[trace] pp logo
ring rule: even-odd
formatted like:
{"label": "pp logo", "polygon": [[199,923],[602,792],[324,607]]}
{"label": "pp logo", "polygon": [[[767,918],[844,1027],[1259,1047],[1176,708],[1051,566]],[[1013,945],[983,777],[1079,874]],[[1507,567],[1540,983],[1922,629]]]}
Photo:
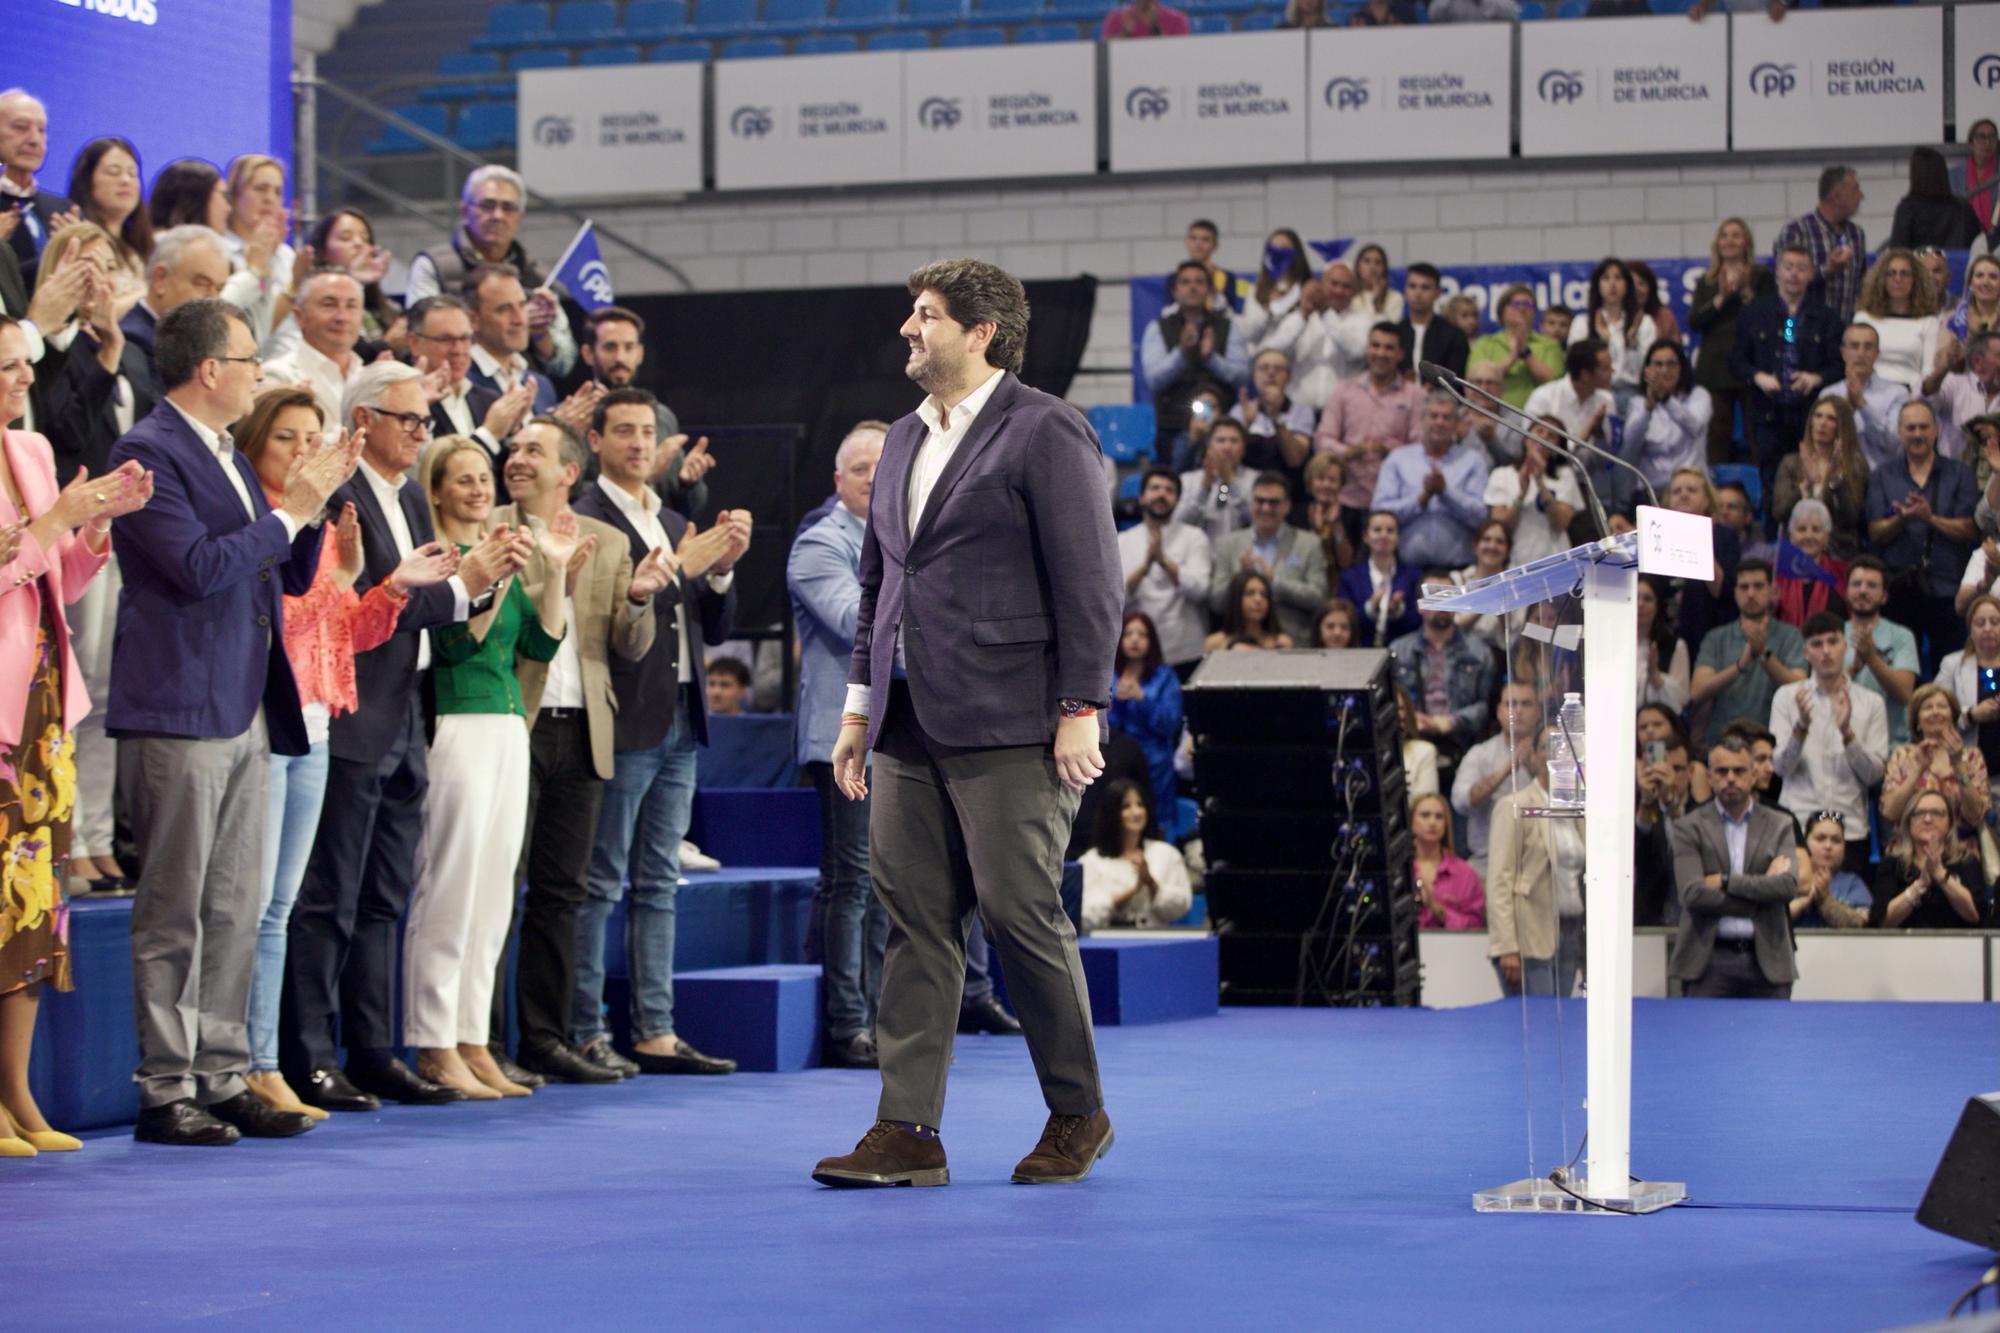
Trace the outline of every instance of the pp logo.
{"label": "pp logo", "polygon": [[1556,69],[1544,72],[1540,78],[1537,86],[1540,99],[1553,105],[1580,102],[1585,88],[1582,71],[1567,71]]}
{"label": "pp logo", "polygon": [[774,123],[770,109],[765,107],[746,106],[735,109],[730,118],[731,132],[739,138],[758,139],[765,137],[771,132]]}
{"label": "pp logo", "polygon": [[1993,88],[2000,87],[2000,53],[1988,53],[1977,58],[1972,67],[1972,80],[1975,85],[1982,88]]}
{"label": "pp logo", "polygon": [[1749,71],[1748,86],[1753,93],[1761,97],[1785,97],[1797,86],[1797,78],[1794,65],[1769,62],[1760,62]]}
{"label": "pp logo", "polygon": [[615,297],[606,265],[601,259],[586,263],[577,276],[579,285],[600,306],[615,304]]}
{"label": "pp logo", "polygon": [[539,146],[553,148],[566,147],[575,140],[575,127],[571,117],[551,115],[538,118],[533,128],[533,139]]}
{"label": "pp logo", "polygon": [[1340,111],[1365,107],[1369,100],[1368,80],[1341,76],[1330,80],[1324,90],[1324,101],[1329,108]]}
{"label": "pp logo", "polygon": [[948,130],[956,127],[963,118],[959,100],[940,97],[926,98],[919,106],[916,119],[921,127],[934,130]]}
{"label": "pp logo", "polygon": [[1125,101],[1128,116],[1141,120],[1165,118],[1171,105],[1167,89],[1142,86],[1133,87]]}

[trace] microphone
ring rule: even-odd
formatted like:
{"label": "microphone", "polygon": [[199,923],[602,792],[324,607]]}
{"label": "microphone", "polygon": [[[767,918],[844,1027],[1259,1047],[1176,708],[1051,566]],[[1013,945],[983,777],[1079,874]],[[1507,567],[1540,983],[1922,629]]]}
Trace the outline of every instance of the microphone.
{"label": "microphone", "polygon": [[[1518,429],[1525,436],[1532,426],[1553,431],[1565,440],[1581,444],[1572,436],[1554,428],[1471,384],[1445,368],[1429,362],[1419,363],[1419,377],[1441,390],[1466,409],[1507,429]],[[1576,455],[1559,445],[1549,445],[1544,441],[1545,447],[1551,448],[1575,467],[1583,490],[1601,534],[1607,538],[1610,534],[1607,514],[1586,467]],[[1460,391],[1461,387],[1479,392],[1501,407],[1522,417],[1529,426],[1515,427],[1490,410],[1468,400]]]}
{"label": "microphone", "polygon": [[[1566,431],[1557,430],[1558,434],[1573,445],[1624,469],[1636,477],[1653,507],[1660,507],[1657,494],[1650,482],[1638,468],[1618,455],[1603,449]],[[1556,430],[1478,386],[1455,375],[1446,368],[1431,365],[1431,369],[1462,387],[1469,389],[1502,408],[1546,429]]]}

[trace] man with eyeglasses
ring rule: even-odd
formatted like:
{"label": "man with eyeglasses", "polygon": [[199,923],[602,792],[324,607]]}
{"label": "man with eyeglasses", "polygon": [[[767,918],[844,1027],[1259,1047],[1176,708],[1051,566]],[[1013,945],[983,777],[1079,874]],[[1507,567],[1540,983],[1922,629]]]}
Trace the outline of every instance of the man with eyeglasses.
{"label": "man with eyeglasses", "polygon": [[415,303],[408,312],[410,353],[418,369],[425,374],[431,399],[430,430],[433,437],[460,435],[482,444],[494,458],[496,484],[503,474],[500,464],[510,438],[526,418],[533,404],[534,386],[526,380],[503,392],[471,383],[473,337],[471,319],[463,301],[440,294]]}
{"label": "man with eyeglasses", "polygon": [[1810,291],[1815,274],[1813,251],[1801,243],[1781,247],[1776,259],[1774,289],[1748,302],[1739,318],[1729,361],[1731,375],[1744,387],[1746,422],[1766,495],[1772,491],[1778,462],[1803,439],[1808,411],[1823,385],[1842,379],[1844,368],[1839,345],[1846,322]]}
{"label": "man with eyeglasses", "polygon": [[1293,501],[1289,482],[1282,472],[1266,471],[1256,476],[1250,488],[1251,527],[1227,533],[1215,541],[1207,590],[1208,606],[1219,624],[1226,617],[1229,587],[1239,573],[1254,571],[1270,583],[1279,628],[1298,645],[1311,641],[1313,615],[1326,598],[1328,583],[1323,546],[1314,534],[1286,522]]}
{"label": "man with eyeglasses", "polygon": [[1789,814],[1753,801],[1750,747],[1738,735],[1723,735],[1709,751],[1708,774],[1715,799],[1672,823],[1675,877],[1683,910],[1670,960],[1670,974],[1683,983],[1683,995],[1701,998],[1788,998],[1797,975],[1788,905],[1799,894],[1797,830]]}
{"label": "man with eyeglasses", "polygon": [[524,299],[530,336],[526,346],[537,366],[553,380],[566,376],[576,366],[577,348],[567,316],[553,293],[544,287],[544,273],[516,237],[525,216],[525,183],[520,175],[507,167],[489,163],[472,171],[462,189],[462,223],[446,244],[421,251],[411,261],[405,299],[410,306],[437,293],[456,293],[480,264],[510,264],[534,295]]}
{"label": "man with eyeglasses", "polygon": [[1772,766],[1784,784],[1780,802],[1800,820],[1820,809],[1833,809],[1842,815],[1846,840],[1845,870],[1865,878],[1868,861],[1870,789],[1882,782],[1889,750],[1886,704],[1875,692],[1853,686],[1846,671],[1847,627],[1839,615],[1823,610],[1807,617],[1802,631],[1810,678],[1778,691],[1773,703],[1769,728],[1778,739]]}

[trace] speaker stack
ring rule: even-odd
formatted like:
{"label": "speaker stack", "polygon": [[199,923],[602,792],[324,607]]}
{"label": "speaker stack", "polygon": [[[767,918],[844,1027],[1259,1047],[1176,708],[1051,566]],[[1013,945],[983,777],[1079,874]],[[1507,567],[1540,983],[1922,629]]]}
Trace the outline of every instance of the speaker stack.
{"label": "speaker stack", "polygon": [[1969,1099],[1917,1212],[1916,1220],[1925,1226],[2000,1254],[2000,1092]]}
{"label": "speaker stack", "polygon": [[1184,689],[1185,715],[1191,729],[1209,912],[1219,936],[1222,999],[1225,1003],[1276,1005],[1417,1005],[1420,1000],[1417,921],[1401,732],[1388,652],[1371,650],[1225,651],[1207,656]]}

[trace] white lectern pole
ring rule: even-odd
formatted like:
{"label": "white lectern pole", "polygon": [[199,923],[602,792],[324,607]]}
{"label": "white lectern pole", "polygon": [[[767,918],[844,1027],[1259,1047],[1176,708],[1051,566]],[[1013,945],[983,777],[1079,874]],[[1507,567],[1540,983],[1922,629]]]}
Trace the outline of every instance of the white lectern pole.
{"label": "white lectern pole", "polygon": [[1635,768],[1637,675],[1636,650],[1636,568],[1599,562],[1585,572],[1583,605],[1585,656],[1585,874],[1588,1096],[1587,1193],[1595,1199],[1630,1199],[1631,1042]]}

